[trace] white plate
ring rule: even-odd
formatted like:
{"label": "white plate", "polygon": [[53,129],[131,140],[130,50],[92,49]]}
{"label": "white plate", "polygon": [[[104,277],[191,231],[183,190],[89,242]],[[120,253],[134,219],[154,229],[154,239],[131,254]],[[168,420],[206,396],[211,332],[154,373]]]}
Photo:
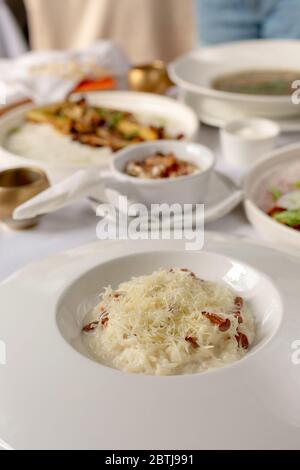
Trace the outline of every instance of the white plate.
{"label": "white plate", "polygon": [[[82,94],[79,96],[86,96],[89,102],[95,105],[102,106],[129,111],[146,118],[147,121],[155,122],[159,121],[164,123],[168,132],[174,136],[180,133],[184,134],[187,140],[193,140],[197,138],[199,126],[199,122],[197,116],[189,107],[170,98],[162,96],[146,93],[139,93],[123,91],[113,91],[109,92],[97,92]],[[32,105],[26,105],[4,115],[0,120],[0,163],[6,166],[19,166],[38,165],[46,170],[52,182],[59,180],[71,174],[82,166],[71,164],[65,162],[61,164],[55,163],[50,163],[40,160],[35,160],[16,155],[3,148],[3,142],[9,131],[18,127],[24,122],[24,117],[25,111],[33,107]],[[113,153],[108,149],[99,149],[99,168],[107,167]],[[58,137],[62,138],[61,133]],[[73,145],[78,143],[71,142]]]}
{"label": "white plate", "polygon": [[[7,345],[7,366],[0,366],[0,435],[2,440],[14,448],[33,449],[230,449],[298,449],[300,440],[300,366],[292,363],[292,343],[299,338],[300,326],[299,274],[300,261],[264,245],[259,245],[254,242],[215,234],[206,234],[205,250],[226,256],[230,259],[203,252],[184,252],[182,242],[99,242],[51,257],[25,268],[0,285],[1,310],[0,321],[1,338]],[[256,318],[258,331],[257,343],[245,359],[223,369],[206,373],[187,376],[157,377],[126,374],[103,366],[86,357],[86,352],[78,341],[80,326],[74,315],[82,301],[99,291],[104,283],[118,283],[134,273],[140,274],[175,262],[184,264],[216,280],[222,280],[241,290],[254,309],[255,298],[268,305]],[[284,307],[284,315],[280,326],[280,301],[277,297],[276,288],[280,291]],[[262,274],[240,263],[249,263]],[[273,279],[277,287],[272,286],[265,275]]]}
{"label": "white plate", "polygon": [[279,118],[300,115],[300,107],[293,104],[290,96],[273,96],[242,94],[226,92],[213,89],[211,84],[214,79],[225,74],[249,70],[282,69],[294,70],[298,68],[294,58],[300,55],[300,41],[294,40],[261,40],[257,41],[244,41],[208,47],[190,53],[176,60],[169,67],[169,72],[172,79],[180,88],[202,98],[201,106],[205,114],[209,113],[212,108],[215,116],[242,111],[249,116]]}
{"label": "white plate", "polygon": [[[229,177],[222,173],[215,171],[213,171],[211,175],[211,179],[207,196],[205,203],[205,223],[213,222],[225,216],[237,207],[243,199],[243,191],[237,187],[233,181]],[[118,199],[119,194],[114,191],[107,190],[103,196],[102,202],[92,198],[90,198],[91,205],[96,213],[97,207],[102,203],[110,203],[117,207]]]}
{"label": "white plate", "polygon": [[[215,127],[221,128],[230,122],[237,119],[243,119],[248,117],[248,113],[241,109],[226,112],[223,114],[213,107],[208,110],[204,111],[201,105],[202,101],[200,97],[188,92],[182,94],[181,101],[189,106],[194,110],[198,117],[201,122],[207,125]],[[296,116],[289,118],[282,118],[280,119],[272,117],[273,120],[279,125],[281,132],[300,132],[300,117]]]}
{"label": "white plate", "polygon": [[284,175],[289,165],[296,162],[300,165],[300,144],[298,143],[283,147],[271,153],[265,158],[254,166],[246,176],[244,183],[245,196],[244,203],[247,216],[250,222],[257,230],[263,238],[277,243],[284,248],[289,248],[296,249],[300,254],[300,232],[277,222],[267,215],[261,208],[261,198],[262,190],[267,182],[269,177],[274,171],[278,174]]}

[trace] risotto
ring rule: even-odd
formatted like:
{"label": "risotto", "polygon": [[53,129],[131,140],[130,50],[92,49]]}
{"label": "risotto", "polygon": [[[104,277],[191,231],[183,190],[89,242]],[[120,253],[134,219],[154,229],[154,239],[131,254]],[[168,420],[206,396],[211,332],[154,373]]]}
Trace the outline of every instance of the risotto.
{"label": "risotto", "polygon": [[254,319],[250,309],[243,299],[225,286],[200,279],[188,269],[158,270],[151,275],[132,278],[129,282],[121,283],[117,290],[108,287],[101,296],[100,304],[86,317],[83,328],[84,339],[95,358],[106,365],[128,372],[155,375],[171,375],[195,373],[224,366],[240,359],[246,354],[254,340],[255,332]]}

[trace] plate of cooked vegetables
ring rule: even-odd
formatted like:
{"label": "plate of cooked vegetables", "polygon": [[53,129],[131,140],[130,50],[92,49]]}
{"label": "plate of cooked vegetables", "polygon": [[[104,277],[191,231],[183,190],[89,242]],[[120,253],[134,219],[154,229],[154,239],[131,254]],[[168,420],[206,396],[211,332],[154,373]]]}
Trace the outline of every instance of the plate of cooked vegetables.
{"label": "plate of cooked vegetables", "polygon": [[107,167],[114,153],[131,145],[143,142],[162,140],[192,140],[196,137],[199,124],[196,115],[188,107],[169,98],[150,94],[119,91],[97,92],[75,95],[61,102],[47,104],[43,106],[27,105],[11,112],[6,114],[0,121],[0,161],[8,165],[15,164],[21,165],[38,164],[50,172],[50,178],[55,172],[58,177],[62,174],[70,173],[79,168],[94,165],[103,168]]}
{"label": "plate of cooked vegetables", "polygon": [[264,238],[279,243],[283,248],[294,247],[300,249],[300,144],[293,144],[273,152],[262,161],[253,167],[250,172],[246,177],[245,184],[245,206],[248,218]]}

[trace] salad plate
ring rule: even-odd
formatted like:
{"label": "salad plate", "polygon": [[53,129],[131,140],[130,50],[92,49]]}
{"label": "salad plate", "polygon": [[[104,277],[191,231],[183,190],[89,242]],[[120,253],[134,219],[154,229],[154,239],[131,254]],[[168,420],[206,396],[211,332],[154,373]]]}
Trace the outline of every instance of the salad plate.
{"label": "salad plate", "polygon": [[[204,250],[190,252],[185,250],[184,241],[116,241],[98,242],[46,258],[21,270],[0,284],[1,310],[0,317],[1,347],[6,349],[6,360],[0,366],[0,438],[3,447],[17,449],[209,449],[298,449],[300,437],[300,381],[298,352],[300,329],[298,280],[300,272],[300,260],[263,243],[206,232]],[[124,373],[98,363],[89,356],[79,339],[81,328],[79,311],[81,303],[90,299],[106,285],[116,285],[134,275],[148,274],[155,269],[170,267],[174,264],[190,268],[212,280],[225,282],[245,297],[252,307],[256,322],[256,340],[254,346],[242,360],[223,368],[199,374],[162,377]]]}
{"label": "salad plate", "polygon": [[275,242],[284,248],[286,247],[296,249],[299,254],[300,250],[300,145],[297,143],[280,148],[271,153],[253,167],[246,176],[244,182],[244,204],[247,216],[250,222],[256,229],[263,238]]}

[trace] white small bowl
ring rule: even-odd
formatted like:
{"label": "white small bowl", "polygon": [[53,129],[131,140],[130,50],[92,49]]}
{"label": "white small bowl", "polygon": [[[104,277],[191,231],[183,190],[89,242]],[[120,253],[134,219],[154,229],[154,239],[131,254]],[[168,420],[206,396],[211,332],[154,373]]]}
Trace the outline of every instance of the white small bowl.
{"label": "white small bowl", "polygon": [[229,164],[237,166],[241,168],[247,168],[251,166],[259,160],[276,146],[277,139],[280,133],[280,128],[275,122],[265,119],[252,119],[247,119],[232,121],[226,125],[221,130],[221,139],[222,151],[225,159]]}
{"label": "white small bowl", "polygon": [[[103,176],[103,181],[108,188],[115,189],[135,201],[146,204],[161,203],[166,203],[170,204],[177,203],[185,204],[204,203],[207,194],[210,176],[215,163],[215,157],[211,150],[206,147],[199,144],[189,142],[161,140],[131,146],[118,152],[115,157],[111,166],[111,171]],[[142,179],[133,177],[124,173],[127,162],[133,160],[140,161],[157,152],[167,153],[172,152],[179,159],[187,161],[192,163],[199,167],[200,171],[189,176],[183,176],[175,178],[157,179]]]}

